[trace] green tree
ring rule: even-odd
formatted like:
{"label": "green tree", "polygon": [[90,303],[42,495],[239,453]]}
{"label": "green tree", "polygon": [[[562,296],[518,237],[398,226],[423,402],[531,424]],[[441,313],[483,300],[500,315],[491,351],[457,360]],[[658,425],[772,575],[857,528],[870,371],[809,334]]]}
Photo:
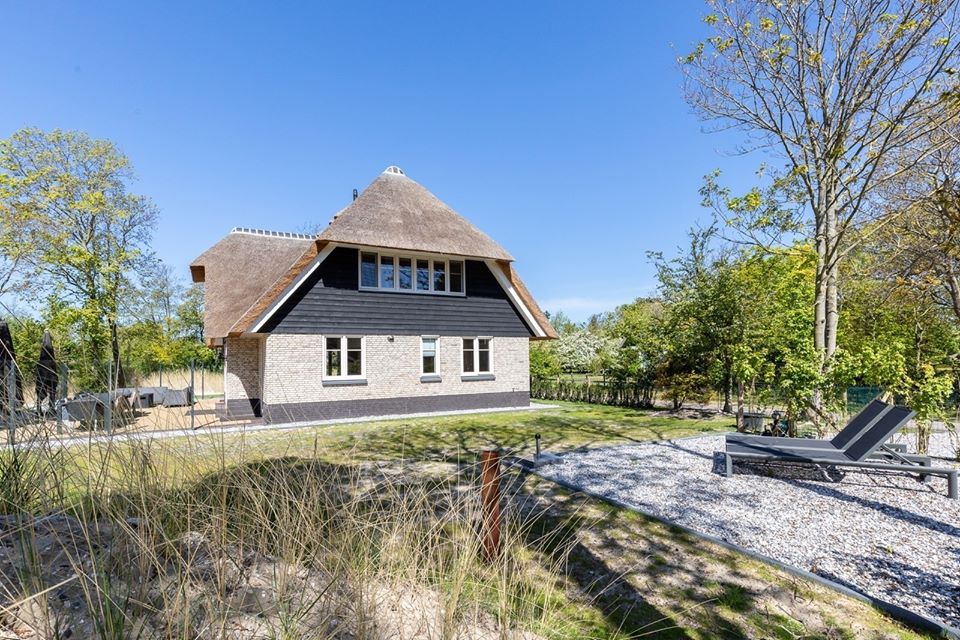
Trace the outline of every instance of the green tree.
{"label": "green tree", "polygon": [[717,229],[711,227],[705,230],[690,232],[690,245],[683,255],[666,261],[661,253],[650,254],[657,270],[661,296],[668,305],[668,311],[661,325],[666,339],[668,358],[665,363],[665,378],[671,387],[685,391],[673,394],[675,406],[682,402],[681,397],[693,392],[703,396],[708,387],[723,390],[725,412],[732,412],[732,390],[734,382],[734,357],[736,346],[742,342],[743,329],[740,310],[744,303],[732,279],[735,256],[727,250],[716,252],[711,248]]}
{"label": "green tree", "polygon": [[652,404],[654,395],[657,373],[662,363],[663,355],[663,344],[660,338],[659,325],[663,312],[663,305],[659,300],[642,298],[619,307],[604,317],[602,328],[617,348],[606,350],[602,356],[601,365],[606,376],[619,384],[632,384],[646,393],[648,403]]}
{"label": "green tree", "polygon": [[931,424],[934,419],[946,417],[947,402],[958,376],[957,356],[960,352],[960,327],[951,311],[938,300],[936,287],[916,287],[908,280],[888,277],[888,255],[872,249],[868,242],[864,250],[852,256],[848,266],[850,283],[845,294],[843,312],[844,325],[841,340],[845,374],[839,385],[854,383],[880,386],[915,410],[918,429],[918,450],[927,451]]}
{"label": "green tree", "polygon": [[158,212],[146,198],[129,192],[133,175],[129,160],[109,141],[93,139],[83,133],[56,130],[49,132],[25,128],[0,143],[0,173],[3,177],[0,205],[4,211],[15,211],[30,219],[28,253],[20,259],[27,264],[34,287],[52,297],[58,318],[78,338],[80,353],[86,358],[88,382],[102,387],[104,377],[98,372],[109,355],[119,383],[123,384],[119,332],[124,301],[134,296],[137,279],[152,263],[149,245]]}
{"label": "green tree", "polygon": [[176,315],[173,325],[174,333],[179,337],[203,344],[204,340],[204,293],[202,285],[194,284],[185,291],[176,310]]}
{"label": "green tree", "polygon": [[549,320],[559,335],[561,335],[572,333],[582,328],[581,326],[574,322],[561,310],[554,313],[548,312],[546,314]]}
{"label": "green tree", "polygon": [[550,343],[545,341],[531,341],[529,348],[530,366],[530,374],[532,378],[539,380],[544,380],[557,377],[562,371],[559,360],[556,355]]}
{"label": "green tree", "polygon": [[[958,26],[957,3],[914,0],[850,0],[846,2],[756,2],[752,0],[709,0],[705,22],[711,34],[681,61],[688,101],[703,118],[746,132],[749,150],[760,148],[778,155],[787,165],[782,179],[799,183],[805,211],[810,212],[806,235],[816,254],[813,336],[822,374],[828,370],[838,345],[840,264],[853,247],[848,236],[865,221],[875,218],[874,196],[936,147],[914,145],[942,123],[940,94],[950,87],[949,76],[957,62],[960,40],[954,37]],[[817,409],[822,402],[820,393],[810,398]]]}

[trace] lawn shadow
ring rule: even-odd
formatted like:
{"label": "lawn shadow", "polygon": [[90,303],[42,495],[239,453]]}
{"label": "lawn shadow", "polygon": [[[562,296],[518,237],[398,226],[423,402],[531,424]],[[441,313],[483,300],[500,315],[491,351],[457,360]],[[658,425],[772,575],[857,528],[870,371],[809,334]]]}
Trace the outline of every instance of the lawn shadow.
{"label": "lawn shadow", "polygon": [[[521,472],[512,479],[508,492],[511,501],[520,503],[530,517],[525,533],[526,545],[563,566],[564,575],[583,597],[603,614],[608,624],[628,637],[684,638],[701,637],[688,632],[690,619],[696,620],[696,626],[710,632],[712,637],[735,639],[753,637],[733,617],[732,613],[747,614],[757,609],[755,593],[736,582],[737,569],[728,566],[730,580],[710,580],[696,569],[700,561],[695,551],[702,543],[679,528],[665,527],[664,538],[657,537],[648,526],[641,526],[624,531],[623,510],[612,508],[579,494],[573,494],[573,499],[562,501],[553,500],[528,486],[529,473]],[[603,505],[603,515],[598,519],[583,513],[584,500],[595,506]],[[673,607],[672,612],[655,605],[650,599],[662,599],[668,591]],[[664,590],[665,582],[673,586]]]}
{"label": "lawn shadow", "polygon": [[541,434],[541,449],[556,451],[590,448],[603,444],[620,443],[640,443],[711,431],[721,426],[700,420],[650,415],[647,411],[629,408],[588,406],[582,407],[512,413],[481,414],[392,422],[377,428],[347,435],[343,442],[336,445],[338,450],[373,459],[408,457],[453,463],[476,456],[483,448],[498,448],[506,455],[529,455],[534,450],[536,434]]}

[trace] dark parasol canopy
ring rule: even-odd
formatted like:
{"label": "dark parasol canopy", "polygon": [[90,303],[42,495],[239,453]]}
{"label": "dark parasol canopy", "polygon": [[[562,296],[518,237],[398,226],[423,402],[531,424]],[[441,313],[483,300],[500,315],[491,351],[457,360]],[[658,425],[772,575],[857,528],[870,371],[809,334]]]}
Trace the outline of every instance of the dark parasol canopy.
{"label": "dark parasol canopy", "polygon": [[0,390],[0,406],[5,412],[9,411],[10,405],[8,397],[8,381],[12,371],[16,381],[16,397],[13,406],[21,404],[23,399],[22,382],[17,366],[13,340],[7,321],[0,321],[0,382],[3,386]]}
{"label": "dark parasol canopy", "polygon": [[58,369],[52,337],[49,331],[45,329],[36,371],[36,405],[38,411],[42,411],[43,401],[48,398],[51,410],[55,406],[58,381]]}

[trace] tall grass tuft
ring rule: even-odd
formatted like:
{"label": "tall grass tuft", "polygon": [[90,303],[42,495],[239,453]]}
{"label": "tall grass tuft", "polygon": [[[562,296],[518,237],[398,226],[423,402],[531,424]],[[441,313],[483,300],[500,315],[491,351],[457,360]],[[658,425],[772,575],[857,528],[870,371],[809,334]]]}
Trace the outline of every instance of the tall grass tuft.
{"label": "tall grass tuft", "polygon": [[97,442],[65,448],[40,441],[0,452],[0,631],[21,637],[122,639],[269,638],[485,638],[548,637],[563,604],[562,554],[543,554],[537,563],[530,559],[540,551],[529,526],[536,515],[507,505],[502,556],[487,563],[480,552],[480,502],[477,470],[472,464],[450,465],[429,472],[410,462],[354,464],[323,461],[312,451],[288,451],[286,456],[264,459],[239,436],[205,434],[186,439]]}

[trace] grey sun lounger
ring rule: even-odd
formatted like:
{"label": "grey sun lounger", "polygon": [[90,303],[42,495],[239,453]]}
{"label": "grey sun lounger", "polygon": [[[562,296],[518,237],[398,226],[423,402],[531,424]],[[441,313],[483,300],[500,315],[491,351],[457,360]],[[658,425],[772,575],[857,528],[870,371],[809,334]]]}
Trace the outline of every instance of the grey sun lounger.
{"label": "grey sun lounger", "polygon": [[[766,436],[755,434],[733,433],[726,435],[727,442],[748,443],[761,443],[769,445],[793,448],[812,449],[834,451],[841,451],[845,450],[862,435],[893,406],[875,399],[857,414],[851,418],[847,425],[830,440],[807,438]],[[902,445],[888,443],[883,446],[904,454],[906,448]]]}
{"label": "grey sun lounger", "polygon": [[755,434],[734,433],[726,435],[727,442],[761,442],[772,445],[802,448],[815,448],[843,450],[861,435],[885,413],[892,407],[879,400],[872,400],[861,412],[854,416],[842,430],[831,440],[824,440],[808,438],[780,437],[766,436]]}
{"label": "grey sun lounger", "polygon": [[905,456],[896,451],[882,448],[884,442],[912,418],[914,413],[909,407],[893,406],[886,410],[854,441],[845,450],[813,449],[767,443],[768,438],[746,441],[727,441],[725,453],[725,476],[730,477],[733,473],[733,464],[736,460],[771,463],[783,463],[820,468],[851,468],[871,470],[907,472],[923,477],[930,475],[944,476],[948,482],[948,497],[958,499],[958,470],[954,468],[932,468],[930,459],[914,456]]}

